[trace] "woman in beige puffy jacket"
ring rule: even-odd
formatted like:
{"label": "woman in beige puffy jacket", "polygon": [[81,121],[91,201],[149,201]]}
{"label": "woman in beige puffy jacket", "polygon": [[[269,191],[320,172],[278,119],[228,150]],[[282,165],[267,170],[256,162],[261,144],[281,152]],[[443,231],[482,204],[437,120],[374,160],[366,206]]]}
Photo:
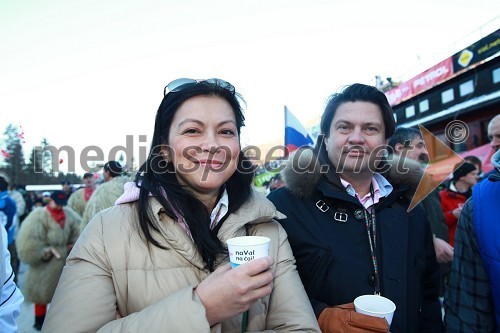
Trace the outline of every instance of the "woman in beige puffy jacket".
{"label": "woman in beige puffy jacket", "polygon": [[[240,105],[240,97],[229,83],[218,79],[203,80],[177,79],[166,86],[164,98],[157,113],[150,155],[140,169],[134,182],[126,184],[124,193],[113,207],[98,213],[85,228],[69,256],[43,327],[43,332],[244,332],[319,332],[317,322],[295,267],[295,262],[285,232],[273,218],[284,218],[266,198],[252,191],[253,167],[241,152],[239,138],[244,119]],[[233,269],[229,266],[226,239],[244,235],[266,236],[271,239],[269,256],[251,261]]]}

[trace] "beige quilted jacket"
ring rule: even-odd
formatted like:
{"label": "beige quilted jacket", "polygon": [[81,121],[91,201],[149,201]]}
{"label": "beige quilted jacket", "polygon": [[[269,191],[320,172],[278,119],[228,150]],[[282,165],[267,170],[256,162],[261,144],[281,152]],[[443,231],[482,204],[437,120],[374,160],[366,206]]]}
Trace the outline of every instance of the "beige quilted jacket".
{"label": "beige quilted jacket", "polygon": [[[230,320],[210,327],[205,316],[205,309],[192,289],[209,274],[190,238],[180,226],[166,215],[158,202],[153,198],[150,203],[161,224],[161,234],[153,234],[168,250],[152,247],[150,252],[136,230],[135,204],[124,204],[102,211],[95,216],[83,231],[68,259],[44,324],[43,331],[52,333],[87,332],[241,332],[242,315],[234,317]],[[262,298],[250,308],[249,315],[248,332],[320,332],[316,319],[295,267],[295,261],[284,230],[273,218],[281,215],[265,197],[255,192],[251,200],[234,214],[229,216],[219,231],[219,238],[225,242],[228,238],[245,235],[245,224],[250,224],[250,234],[271,237],[270,253],[275,259],[275,277],[273,293],[268,297]],[[117,310],[122,319],[115,319]]]}

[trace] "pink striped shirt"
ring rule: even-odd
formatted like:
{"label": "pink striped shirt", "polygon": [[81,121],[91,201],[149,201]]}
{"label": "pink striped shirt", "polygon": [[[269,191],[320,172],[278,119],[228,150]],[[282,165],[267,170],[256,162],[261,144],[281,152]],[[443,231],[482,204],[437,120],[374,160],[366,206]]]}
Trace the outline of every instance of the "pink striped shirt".
{"label": "pink striped shirt", "polygon": [[[374,194],[373,199],[369,191],[362,199],[358,194],[350,183],[341,178],[341,184],[345,187],[348,194],[352,196],[357,198],[364,207],[368,210],[372,206],[380,201],[380,198],[385,197],[392,192],[392,187],[388,181],[384,177],[379,174],[375,174],[372,178],[372,183]],[[382,188],[378,183],[381,182]]]}

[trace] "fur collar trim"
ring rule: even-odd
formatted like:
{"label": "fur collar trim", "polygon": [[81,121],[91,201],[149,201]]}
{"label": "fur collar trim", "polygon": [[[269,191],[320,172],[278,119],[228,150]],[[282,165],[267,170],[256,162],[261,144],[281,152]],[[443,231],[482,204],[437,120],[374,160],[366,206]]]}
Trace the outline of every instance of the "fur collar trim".
{"label": "fur collar trim", "polygon": [[[326,177],[327,172],[332,165],[322,162],[317,153],[311,148],[306,147],[298,150],[291,154],[282,173],[287,188],[295,195],[300,198],[309,198],[316,190],[319,182],[322,177]],[[408,189],[404,195],[410,199],[414,195],[420,181],[424,174],[424,171],[420,163],[410,159],[402,159],[397,155],[390,155],[381,173],[391,184],[395,189],[402,188]],[[338,175],[330,171],[330,177],[339,179]]]}

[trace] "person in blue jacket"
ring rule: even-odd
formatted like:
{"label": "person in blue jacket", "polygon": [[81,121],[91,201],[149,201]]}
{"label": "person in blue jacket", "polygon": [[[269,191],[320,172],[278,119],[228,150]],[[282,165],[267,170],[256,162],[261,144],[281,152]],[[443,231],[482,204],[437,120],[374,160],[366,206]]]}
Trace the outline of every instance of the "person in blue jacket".
{"label": "person in blue jacket", "polygon": [[11,266],[10,259],[10,254],[7,248],[7,233],[3,225],[0,225],[0,332],[5,333],[12,333],[17,332],[18,327],[17,326],[16,319],[20,313],[20,307],[24,300],[24,297],[14,281],[14,273]]}
{"label": "person in blue jacket", "polygon": [[8,236],[8,245],[13,244],[16,230],[16,218],[17,207],[15,201],[9,196],[8,189],[9,184],[7,176],[0,172],[0,220],[5,228],[7,232]]}
{"label": "person in blue jacket", "polygon": [[447,332],[500,332],[500,199],[500,149],[491,158],[494,170],[488,177],[473,187],[472,196],[465,204],[458,222],[455,238],[455,250],[448,290],[445,296],[445,323]]}

